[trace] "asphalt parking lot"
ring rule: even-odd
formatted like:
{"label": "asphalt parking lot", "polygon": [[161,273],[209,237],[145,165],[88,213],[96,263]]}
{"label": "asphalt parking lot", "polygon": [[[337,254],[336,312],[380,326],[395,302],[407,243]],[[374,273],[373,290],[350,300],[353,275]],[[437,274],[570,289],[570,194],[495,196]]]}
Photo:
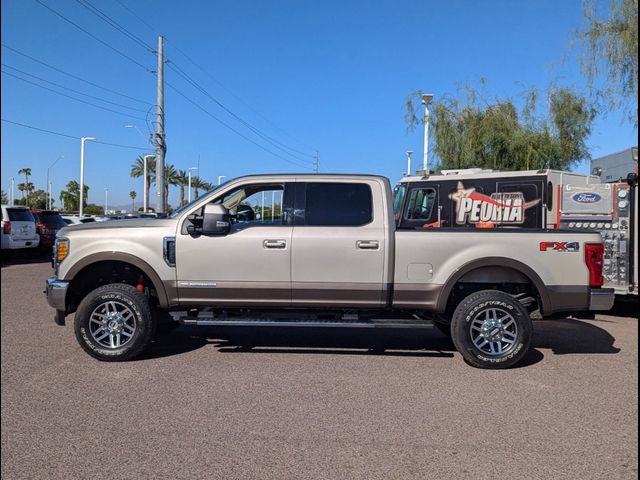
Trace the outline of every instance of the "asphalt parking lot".
{"label": "asphalt parking lot", "polygon": [[41,290],[51,270],[47,261],[16,260],[2,265],[1,367],[2,383],[2,478],[73,478],[358,479],[518,478],[539,479],[615,479],[638,478],[638,322],[631,310],[590,320],[569,319],[536,322],[533,348],[521,367],[505,371],[482,371],[467,366],[446,338],[435,329],[358,331],[227,329],[183,327],[159,339],[144,359],[125,363],[100,363],[84,353],[75,340],[70,316],[65,327],[56,326]]}

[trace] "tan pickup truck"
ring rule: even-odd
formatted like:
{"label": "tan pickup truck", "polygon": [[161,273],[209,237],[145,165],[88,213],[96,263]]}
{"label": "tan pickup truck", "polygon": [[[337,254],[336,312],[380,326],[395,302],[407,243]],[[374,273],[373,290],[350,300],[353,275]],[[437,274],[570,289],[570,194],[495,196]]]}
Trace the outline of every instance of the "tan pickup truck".
{"label": "tan pickup truck", "polygon": [[[311,326],[379,327],[390,326],[436,326],[453,339],[454,345],[471,366],[501,369],[516,364],[528,350],[532,336],[532,316],[539,318],[562,312],[611,309],[614,298],[613,290],[601,288],[603,247],[598,233],[552,230],[502,229],[427,229],[419,223],[426,210],[432,207],[428,189],[411,185],[401,197],[393,198],[388,179],[370,175],[288,175],[250,175],[225,183],[163,219],[118,220],[66,228],[58,233],[54,254],[55,276],[47,280],[47,300],[56,311],[55,322],[64,325],[65,316],[75,312],[75,332],[80,345],[93,357],[107,361],[132,359],[146,349],[164,322],[200,325]],[[410,220],[402,230],[396,227],[399,218]]]}

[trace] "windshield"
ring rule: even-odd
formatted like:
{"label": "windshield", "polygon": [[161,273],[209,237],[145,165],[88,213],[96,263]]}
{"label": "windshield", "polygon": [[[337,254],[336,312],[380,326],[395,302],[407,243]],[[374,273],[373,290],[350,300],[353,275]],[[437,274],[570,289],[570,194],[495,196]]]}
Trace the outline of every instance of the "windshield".
{"label": "windshield", "polygon": [[399,219],[403,202],[404,196],[406,189],[405,185],[400,184],[396,185],[393,191],[393,204],[394,212],[396,220]]}
{"label": "windshield", "polygon": [[230,181],[226,181],[210,190],[181,207],[169,214],[167,218],[174,218],[178,216],[190,208],[198,201],[202,199],[202,197],[206,196],[226,185]]}

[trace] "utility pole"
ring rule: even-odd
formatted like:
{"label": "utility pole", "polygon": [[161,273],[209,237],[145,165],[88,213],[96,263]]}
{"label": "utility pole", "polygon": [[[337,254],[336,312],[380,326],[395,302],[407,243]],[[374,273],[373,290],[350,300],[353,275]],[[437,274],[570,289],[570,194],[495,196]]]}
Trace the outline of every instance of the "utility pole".
{"label": "utility pole", "polygon": [[319,171],[319,153],[317,150],[315,151],[313,167],[314,173],[318,173]]}
{"label": "utility pole", "polygon": [[164,66],[163,49],[164,37],[158,36],[158,49],[157,53],[158,57],[157,76],[157,110],[156,133],[156,213],[166,213],[165,182],[164,173],[166,146],[165,142],[164,121],[165,117],[164,108]]}

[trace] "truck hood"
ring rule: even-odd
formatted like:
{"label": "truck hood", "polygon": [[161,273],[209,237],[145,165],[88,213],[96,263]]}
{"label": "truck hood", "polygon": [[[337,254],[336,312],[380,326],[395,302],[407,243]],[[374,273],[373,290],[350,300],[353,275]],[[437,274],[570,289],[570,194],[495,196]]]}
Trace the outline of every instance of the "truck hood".
{"label": "truck hood", "polygon": [[69,225],[65,227],[58,232],[58,236],[65,236],[77,231],[96,230],[110,229],[131,228],[165,228],[175,223],[175,219],[157,219],[153,218],[139,219],[128,219],[112,220],[101,222],[96,222],[84,224]]}

